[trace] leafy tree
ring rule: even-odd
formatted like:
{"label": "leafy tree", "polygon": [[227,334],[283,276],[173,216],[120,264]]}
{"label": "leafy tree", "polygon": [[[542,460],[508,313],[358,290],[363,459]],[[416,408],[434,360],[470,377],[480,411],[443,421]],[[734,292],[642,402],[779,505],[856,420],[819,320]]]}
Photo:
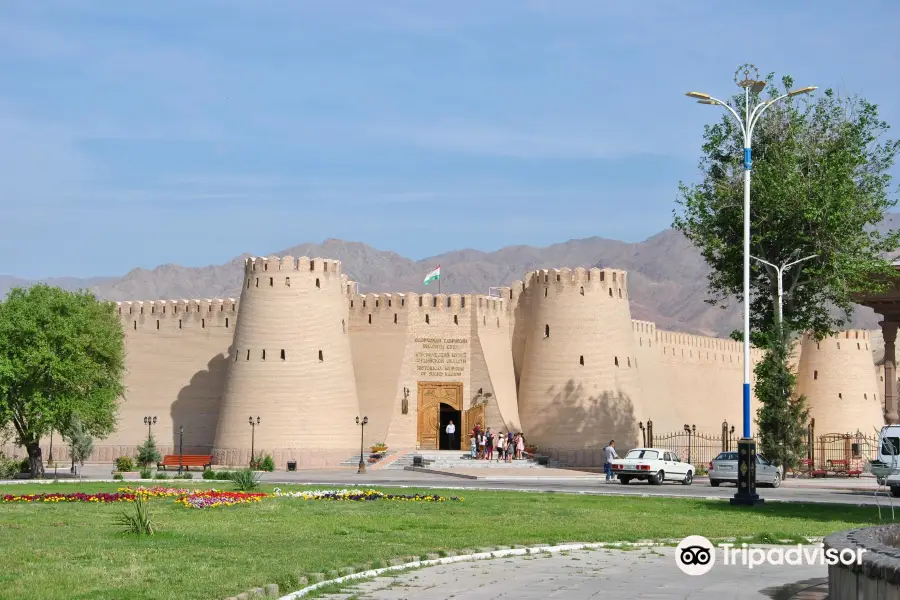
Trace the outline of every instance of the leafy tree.
{"label": "leafy tree", "polygon": [[138,464],[146,468],[150,465],[161,461],[161,456],[158,450],[153,437],[149,435],[145,442],[137,448],[137,460]]}
{"label": "leafy tree", "polygon": [[86,431],[78,416],[71,419],[68,428],[62,431],[63,438],[68,442],[72,462],[71,467],[71,473],[76,473],[76,464],[81,464],[83,467],[84,462],[90,455],[93,449],[93,439]]}
{"label": "leafy tree", "polygon": [[[789,331],[811,332],[817,339],[843,327],[851,319],[854,293],[883,291],[886,284],[875,281],[894,272],[884,254],[900,247],[900,232],[879,233],[876,227],[896,201],[891,196],[891,167],[900,148],[900,142],[881,139],[890,126],[878,118],[877,106],[858,97],[842,98],[829,89],[815,99],[803,101],[786,99],[768,108],[754,129],[751,189],[751,255],[779,265],[811,255],[817,257],[792,268],[784,277],[784,322]],[[700,184],[681,186],[673,223],[700,251],[711,270],[708,279],[711,304],[726,307],[730,298],[743,302],[743,138],[741,130],[729,112],[725,112],[720,121],[705,128]],[[764,347],[774,319],[778,283],[776,270],[751,262],[751,341]],[[769,74],[767,88],[772,97],[782,94]],[[744,94],[733,97],[732,105],[743,115]],[[790,76],[782,79],[783,90],[793,88]],[[752,106],[761,100],[758,95],[752,95]],[[736,331],[731,337],[743,339]]]}
{"label": "leafy tree", "polygon": [[0,305],[0,428],[11,425],[17,442],[27,449],[32,476],[42,476],[44,467],[39,442],[52,428],[63,430],[77,417],[85,433],[102,438],[114,430],[118,403],[124,392],[123,379],[125,367],[124,332],[111,304],[99,301],[90,292],[71,292],[45,285],[36,285],[27,289],[15,288]]}
{"label": "leafy tree", "polygon": [[757,410],[757,419],[762,453],[773,462],[781,466],[783,476],[788,467],[796,467],[799,459],[805,457],[805,445],[807,441],[807,425],[809,410],[806,406],[806,396],[795,396],[796,379],[789,365],[791,349],[790,334],[779,327],[776,322],[769,333],[769,347],[764,357],[755,367],[756,380],[755,393],[762,406]]}

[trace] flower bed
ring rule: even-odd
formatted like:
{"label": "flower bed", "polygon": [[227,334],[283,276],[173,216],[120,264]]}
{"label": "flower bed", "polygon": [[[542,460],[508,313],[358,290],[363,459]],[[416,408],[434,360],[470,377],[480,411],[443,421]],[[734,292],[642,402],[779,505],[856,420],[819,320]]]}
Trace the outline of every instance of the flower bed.
{"label": "flower bed", "polygon": [[185,507],[198,509],[230,506],[241,504],[247,504],[260,501],[269,495],[264,493],[232,492],[227,492],[211,490],[180,497],[175,501]]}
{"label": "flower bed", "polygon": [[51,503],[74,502],[110,503],[119,502],[132,502],[139,496],[145,499],[154,498],[174,498],[176,503],[192,508],[203,508],[227,506],[246,503],[257,502],[268,496],[264,493],[229,492],[216,490],[195,490],[157,487],[149,488],[140,487],[136,488],[124,487],[113,493],[86,494],[82,493],[63,494],[59,493],[17,495],[6,494],[0,499],[4,503],[34,503],[38,502]]}
{"label": "flower bed", "polygon": [[386,494],[376,490],[353,490],[349,489],[335,490],[303,491],[284,492],[276,488],[273,495],[279,497],[297,498],[307,500],[352,501],[365,501],[384,500],[418,502],[433,502],[464,501],[462,497],[444,497],[433,494],[424,495],[420,494],[410,495]]}

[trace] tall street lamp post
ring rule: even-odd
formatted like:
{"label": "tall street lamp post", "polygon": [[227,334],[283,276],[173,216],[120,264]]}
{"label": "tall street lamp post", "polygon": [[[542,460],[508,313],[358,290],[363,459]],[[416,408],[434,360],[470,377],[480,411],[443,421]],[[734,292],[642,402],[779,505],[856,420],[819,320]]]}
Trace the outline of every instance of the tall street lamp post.
{"label": "tall street lamp post", "polygon": [[361,420],[357,415],[356,420],[356,424],[361,426],[361,439],[360,456],[360,460],[358,468],[358,474],[366,474],[366,468],[363,456],[364,450],[364,428],[368,423],[368,417],[364,416]]}
{"label": "tall street lamp post", "polygon": [[183,441],[184,427],[180,425],[179,432],[180,436],[179,443],[179,475],[182,474],[183,464]]}
{"label": "tall street lamp post", "polygon": [[792,90],[780,96],[760,102],[751,109],[751,92],[755,99],[767,83],[760,80],[758,70],[754,65],[746,64],[738,67],[734,77],[735,84],[744,90],[744,104],[743,117],[726,102],[702,92],[688,92],[686,96],[697,99],[699,103],[724,107],[735,117],[742,131],[744,144],[744,175],[743,179],[744,199],[743,213],[744,225],[743,296],[744,312],[744,329],[743,334],[744,354],[743,409],[743,437],[738,443],[739,460],[738,469],[738,491],[731,500],[731,504],[748,505],[758,504],[763,502],[755,492],[756,486],[756,446],[750,435],[750,388],[751,382],[750,343],[750,180],[752,165],[751,143],[753,130],[763,113],[772,105],[784,99],[814,91],[817,87],[809,86]]}
{"label": "tall street lamp post", "polygon": [[779,330],[782,330],[783,310],[783,276],[785,271],[791,267],[805,261],[816,257],[818,255],[811,255],[798,260],[783,264],[779,266],[769,262],[763,259],[751,256],[751,258],[772,268],[776,271],[777,277],[777,303],[776,316]]}
{"label": "tall street lamp post", "polygon": [[251,438],[251,458],[250,463],[251,469],[255,458],[255,427],[259,425],[261,420],[258,415],[255,421],[252,416],[248,419],[252,429]]}
{"label": "tall street lamp post", "polygon": [[152,425],[155,425],[157,422],[157,416],[145,416],[143,420],[144,424],[148,426],[148,438],[152,436]]}

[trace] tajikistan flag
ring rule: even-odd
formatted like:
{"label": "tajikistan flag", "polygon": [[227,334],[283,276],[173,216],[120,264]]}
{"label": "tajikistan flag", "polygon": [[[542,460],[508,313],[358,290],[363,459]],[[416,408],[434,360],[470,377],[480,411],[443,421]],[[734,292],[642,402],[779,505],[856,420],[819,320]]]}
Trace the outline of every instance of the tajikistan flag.
{"label": "tajikistan flag", "polygon": [[440,264],[434,270],[427,274],[424,280],[424,285],[428,285],[432,282],[440,279]]}

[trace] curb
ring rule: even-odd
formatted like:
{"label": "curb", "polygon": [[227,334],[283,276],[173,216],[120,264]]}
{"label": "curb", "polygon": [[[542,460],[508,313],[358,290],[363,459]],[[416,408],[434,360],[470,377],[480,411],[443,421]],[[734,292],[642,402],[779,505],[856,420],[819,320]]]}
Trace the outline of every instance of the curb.
{"label": "curb", "polygon": [[428,468],[407,466],[402,470],[407,471],[427,473],[472,480],[478,480],[477,476],[458,473],[447,472]]}
{"label": "curb", "polygon": [[[616,542],[576,543],[551,546],[538,546],[481,552],[472,554],[417,561],[351,574],[341,577],[317,583],[280,597],[278,600],[295,600],[321,588],[328,586],[357,580],[374,578],[386,573],[401,571],[425,567],[506,557],[583,550],[587,549],[620,548],[644,548],[672,546],[677,540],[673,540],[669,542]],[[810,544],[820,543],[823,538],[806,538]]]}
{"label": "curb", "polygon": [[541,546],[485,552],[430,560],[421,560],[357,573],[317,583],[281,597],[277,600],[294,600],[305,596],[314,591],[326,586],[362,579],[368,579],[387,573],[424,567],[505,557],[578,550],[603,548],[629,547],[658,547],[668,545],[662,542],[637,542],[633,543],[619,542],[571,544],[555,546]]}

